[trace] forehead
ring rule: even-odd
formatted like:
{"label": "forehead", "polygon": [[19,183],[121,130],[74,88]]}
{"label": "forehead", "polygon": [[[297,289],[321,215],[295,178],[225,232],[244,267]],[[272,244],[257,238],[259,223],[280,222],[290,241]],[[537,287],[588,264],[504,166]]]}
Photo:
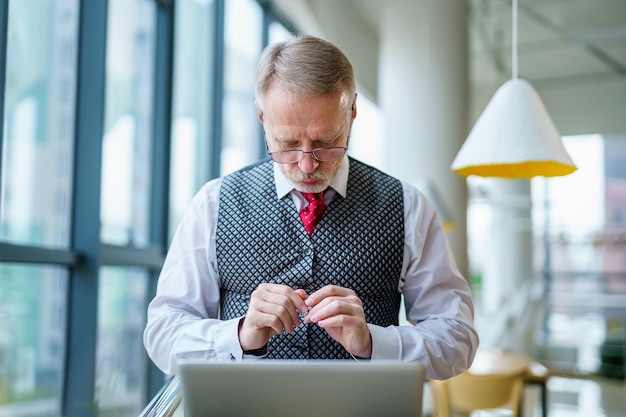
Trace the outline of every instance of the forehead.
{"label": "forehead", "polygon": [[264,114],[270,117],[274,121],[292,121],[312,120],[326,118],[337,118],[339,113],[343,113],[342,108],[347,109],[347,94],[340,91],[338,92],[305,96],[288,90],[278,85],[269,89],[263,99],[263,108]]}
{"label": "forehead", "polygon": [[341,129],[348,117],[345,104],[345,95],[340,92],[338,93],[319,95],[311,97],[303,97],[279,88],[270,90],[264,100],[264,123],[276,139],[316,139],[336,135]]}

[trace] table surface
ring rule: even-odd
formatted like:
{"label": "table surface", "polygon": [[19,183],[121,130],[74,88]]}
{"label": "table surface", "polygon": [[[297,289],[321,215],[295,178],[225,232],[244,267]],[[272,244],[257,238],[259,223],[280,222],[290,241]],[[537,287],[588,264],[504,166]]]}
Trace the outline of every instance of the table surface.
{"label": "table surface", "polygon": [[509,373],[519,370],[526,370],[526,375],[527,379],[547,379],[549,372],[546,367],[529,356],[521,353],[504,352],[500,350],[486,350],[477,352],[476,356],[472,365],[469,370],[470,373],[478,375],[486,374]]}

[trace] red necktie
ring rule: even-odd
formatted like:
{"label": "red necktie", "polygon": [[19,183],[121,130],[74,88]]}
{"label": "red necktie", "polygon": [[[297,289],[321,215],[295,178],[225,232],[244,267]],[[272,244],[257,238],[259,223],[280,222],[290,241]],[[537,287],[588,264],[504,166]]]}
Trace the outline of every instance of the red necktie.
{"label": "red necktie", "polygon": [[323,192],[317,193],[309,193],[301,192],[309,204],[309,205],[300,211],[300,216],[304,226],[310,237],[311,236],[326,207],[323,197]]}

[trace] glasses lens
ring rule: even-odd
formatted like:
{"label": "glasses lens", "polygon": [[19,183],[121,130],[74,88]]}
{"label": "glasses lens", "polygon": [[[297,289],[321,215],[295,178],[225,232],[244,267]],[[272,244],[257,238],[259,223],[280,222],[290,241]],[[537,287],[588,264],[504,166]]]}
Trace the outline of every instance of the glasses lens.
{"label": "glasses lens", "polygon": [[276,151],[271,153],[271,156],[274,161],[278,163],[294,163],[300,160],[302,155],[302,151],[296,150],[291,151],[287,150],[288,151]]}
{"label": "glasses lens", "polygon": [[328,161],[332,161],[337,160],[343,157],[345,153],[345,149],[341,147],[333,147],[331,148],[324,148],[314,149],[313,153],[316,159],[323,162]]}
{"label": "glasses lens", "polygon": [[[317,161],[324,162],[334,161],[342,158],[346,154],[346,149],[342,147],[333,147],[331,148],[319,148],[312,151],[313,156]],[[305,153],[301,150],[286,150],[284,151],[275,151],[270,153],[273,160],[278,163],[286,164],[299,162]]]}

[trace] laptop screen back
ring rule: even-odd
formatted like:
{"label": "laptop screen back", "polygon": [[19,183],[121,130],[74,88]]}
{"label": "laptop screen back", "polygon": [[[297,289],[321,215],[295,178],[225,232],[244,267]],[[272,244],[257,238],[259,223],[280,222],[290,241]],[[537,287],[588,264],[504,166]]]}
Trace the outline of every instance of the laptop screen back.
{"label": "laptop screen back", "polygon": [[242,417],[375,417],[387,416],[402,417],[421,417],[424,376],[424,367],[417,363],[395,362],[313,361],[275,361],[264,360],[244,362],[210,362],[184,361],[179,364],[179,375],[181,379],[185,417],[219,417],[223,416]]}

